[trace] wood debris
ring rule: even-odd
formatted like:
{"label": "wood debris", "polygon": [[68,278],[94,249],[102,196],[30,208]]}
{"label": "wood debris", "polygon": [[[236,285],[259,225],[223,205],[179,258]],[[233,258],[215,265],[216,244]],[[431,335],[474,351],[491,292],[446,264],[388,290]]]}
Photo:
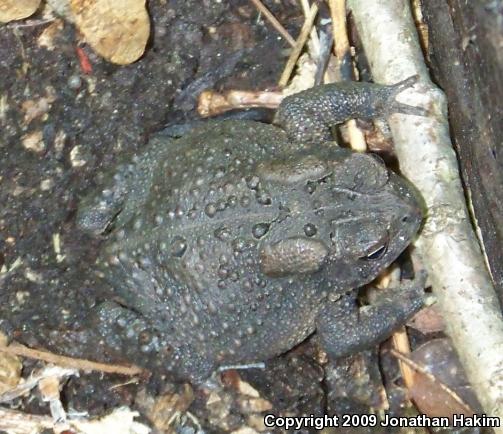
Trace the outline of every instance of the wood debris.
{"label": "wood debris", "polygon": [[207,90],[202,92],[199,97],[197,110],[199,115],[203,117],[210,117],[234,109],[243,109],[253,107],[258,107],[277,108],[284,96],[281,92],[265,91],[247,91],[233,90],[220,94],[211,90]]}
{"label": "wood debris", "polygon": [[44,361],[49,363],[53,363],[58,365],[75,369],[87,371],[95,371],[123,375],[136,375],[145,374],[144,370],[136,366],[127,366],[117,365],[95,362],[87,360],[58,355],[47,351],[32,349],[17,343],[13,343],[8,346],[0,347],[0,353],[4,353],[8,354],[21,356]]}
{"label": "wood debris", "polygon": [[[57,366],[52,366],[50,365],[36,371],[32,372],[30,376],[9,389],[0,395],[0,403],[8,402],[13,400],[26,394],[46,379],[50,378],[55,379],[67,378],[68,377],[78,375],[77,371],[73,369],[64,368]],[[54,393],[50,396],[54,397]]]}
{"label": "wood debris", "polygon": [[[111,433],[132,434],[147,434],[152,431],[149,427],[134,420],[140,413],[133,411],[126,407],[122,407],[115,410],[110,414],[98,419],[90,419],[82,418],[68,421],[69,428],[66,432],[85,434],[107,434]],[[21,412],[0,407],[0,431],[4,431],[10,434],[33,434],[42,432],[45,429],[55,429],[55,425],[51,417],[28,414]],[[55,432],[60,431],[56,429]]]}

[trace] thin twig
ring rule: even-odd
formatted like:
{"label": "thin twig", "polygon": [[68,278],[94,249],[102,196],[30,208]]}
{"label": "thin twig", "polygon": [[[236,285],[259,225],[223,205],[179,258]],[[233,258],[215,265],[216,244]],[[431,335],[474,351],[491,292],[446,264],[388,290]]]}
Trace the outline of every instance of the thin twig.
{"label": "thin twig", "polygon": [[47,416],[28,414],[18,411],[4,408],[0,408],[0,430],[14,434],[21,434],[39,432],[43,429],[50,429],[54,428],[54,424],[51,418]]}
{"label": "thin twig", "polygon": [[293,48],[295,45],[295,40],[275,17],[263,4],[260,0],[250,0],[255,6],[265,17],[278,32]]}
{"label": "thin twig", "polygon": [[250,91],[232,90],[222,93],[218,93],[210,90],[206,90],[199,95],[197,108],[198,114],[202,117],[207,117],[214,116],[233,109],[244,109],[252,107],[264,107],[276,109],[279,105],[284,96],[281,92],[265,91]]}
{"label": "thin twig", "polygon": [[133,376],[134,375],[139,375],[145,372],[144,370],[136,366],[127,366],[108,364],[58,355],[50,352],[32,349],[17,343],[13,343],[6,347],[0,347],[0,352],[40,360],[57,365],[87,371],[98,371],[108,373]]}
{"label": "thin twig", "polygon": [[308,15],[305,20],[300,32],[299,36],[292,51],[279,81],[279,86],[283,87],[287,84],[297,61],[308,38],[314,23],[316,16],[318,12],[318,6],[314,3],[312,5]]}
{"label": "thin twig", "polygon": [[[454,149],[451,142],[445,95],[432,84],[418,39],[408,0],[347,0],[374,78],[379,83],[395,83],[417,73],[421,80],[402,97],[402,101],[410,105],[428,107],[431,114],[426,117],[393,115],[388,119],[401,171],[423,197],[426,217],[420,235],[415,244],[414,252],[420,254],[427,270],[438,307],[446,323],[446,328],[470,382],[486,414],[503,418],[503,317],[491,277],[487,271],[471,222]],[[503,434],[503,427],[494,427],[496,433]]]}
{"label": "thin twig", "polygon": [[16,22],[12,23],[9,23],[5,26],[8,28],[23,28],[34,27],[50,23],[56,20],[56,19],[57,18],[53,17],[51,18],[36,20],[31,20],[24,22],[20,23]]}
{"label": "thin twig", "polygon": [[332,24],[332,28],[334,40],[334,50],[337,57],[341,62],[345,56],[346,56],[350,49],[349,40],[347,33],[346,16],[346,4],[345,0],[328,0]]}
{"label": "thin twig", "polygon": [[[332,30],[334,41],[334,51],[339,61],[341,72],[341,77],[346,80],[352,80],[354,76],[351,59],[349,39],[347,32],[346,13],[346,0],[329,0],[329,5],[332,23]],[[355,120],[351,120],[346,123],[348,131],[349,140],[351,148],[360,152],[366,151],[367,147],[364,135],[361,130],[357,127]]]}
{"label": "thin twig", "polygon": [[[404,326],[399,329],[392,336],[392,342],[395,349],[406,355],[410,354],[410,344],[407,333]],[[414,383],[414,372],[409,365],[408,365],[399,358],[399,367],[402,377],[407,388],[412,388]]]}
{"label": "thin twig", "polygon": [[[320,52],[320,42],[317,31],[315,27],[313,27],[310,33],[310,38],[315,52],[318,53]],[[309,14],[310,10],[310,5],[309,0],[300,0],[300,2],[303,12],[305,18],[307,18]]]}
{"label": "thin twig", "polygon": [[[377,287],[381,289],[399,286],[400,284],[400,268],[398,264],[394,264],[388,268],[384,274],[378,278]],[[403,326],[393,333],[392,338],[393,349],[409,357],[411,351],[408,336],[404,326]],[[399,359],[398,361],[401,374],[405,384],[408,389],[411,389],[414,383],[414,372],[412,368]]]}

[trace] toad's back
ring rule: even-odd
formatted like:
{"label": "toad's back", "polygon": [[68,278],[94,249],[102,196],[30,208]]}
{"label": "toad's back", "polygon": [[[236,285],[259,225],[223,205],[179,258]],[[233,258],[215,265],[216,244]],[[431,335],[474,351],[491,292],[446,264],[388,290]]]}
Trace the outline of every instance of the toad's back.
{"label": "toad's back", "polygon": [[[174,141],[159,136],[151,141],[148,151],[127,169],[136,179],[122,211],[117,218],[116,226],[100,260],[105,269],[106,278],[117,291],[123,303],[140,312],[160,329],[168,333],[170,345],[180,350],[184,345],[192,355],[199,354],[204,359],[216,358],[230,362],[252,358],[259,360],[282,352],[304,339],[314,328],[314,316],[321,298],[318,291],[323,276],[306,273],[272,277],[262,273],[260,265],[260,248],[265,241],[272,243],[281,237],[319,238],[323,217],[315,215],[316,202],[323,200],[323,192],[309,193],[305,187],[307,179],[287,179],[265,180],[263,174],[269,169],[266,163],[277,159],[277,155],[288,146],[286,135],[276,127],[258,123],[241,121],[212,123]],[[326,171],[314,166],[305,168],[312,182],[326,175]],[[337,149],[334,155],[348,153]]]}

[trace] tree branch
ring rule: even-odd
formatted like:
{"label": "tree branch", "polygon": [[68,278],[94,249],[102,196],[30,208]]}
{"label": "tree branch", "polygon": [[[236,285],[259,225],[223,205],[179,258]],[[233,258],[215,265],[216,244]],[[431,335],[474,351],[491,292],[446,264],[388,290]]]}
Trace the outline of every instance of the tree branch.
{"label": "tree branch", "polygon": [[[421,235],[416,244],[418,251],[427,267],[439,307],[446,321],[447,329],[473,387],[484,409],[489,415],[503,417],[503,321],[495,292],[470,222],[462,187],[455,153],[450,140],[445,95],[431,83],[424,61],[411,15],[408,2],[404,0],[348,0],[376,82],[383,83],[394,83],[415,74],[420,74],[421,82],[414,91],[404,92],[408,104],[421,105],[430,109],[432,115],[427,118],[399,115],[392,115],[389,120],[402,173],[412,181],[422,194],[427,207],[427,218]],[[494,430],[498,433],[503,433],[501,427]]]}

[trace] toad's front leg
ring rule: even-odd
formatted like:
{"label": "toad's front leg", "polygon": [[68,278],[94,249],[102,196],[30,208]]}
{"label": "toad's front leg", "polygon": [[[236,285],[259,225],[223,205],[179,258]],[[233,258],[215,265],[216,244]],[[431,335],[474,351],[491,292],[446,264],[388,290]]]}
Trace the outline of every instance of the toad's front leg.
{"label": "toad's front leg", "polygon": [[370,306],[358,307],[356,303],[356,295],[354,291],[333,302],[328,302],[318,314],[316,328],[324,348],[331,357],[336,358],[342,357],[359,352],[381,342],[390,336],[396,328],[402,325],[423,306],[423,291],[425,284],[425,273],[420,273],[419,276],[397,288],[391,288],[380,291],[380,296],[378,302]]}
{"label": "toad's front leg", "polygon": [[368,119],[383,118],[395,113],[423,116],[427,116],[427,111],[422,108],[409,105],[396,101],[396,96],[404,90],[412,87],[418,81],[418,76],[413,76],[393,85],[383,85],[371,83],[355,82],[344,82],[328,84],[312,88],[287,97],[282,102],[276,114],[274,122],[285,130],[291,139],[298,142],[309,143],[331,140],[331,127],[353,118]]}

